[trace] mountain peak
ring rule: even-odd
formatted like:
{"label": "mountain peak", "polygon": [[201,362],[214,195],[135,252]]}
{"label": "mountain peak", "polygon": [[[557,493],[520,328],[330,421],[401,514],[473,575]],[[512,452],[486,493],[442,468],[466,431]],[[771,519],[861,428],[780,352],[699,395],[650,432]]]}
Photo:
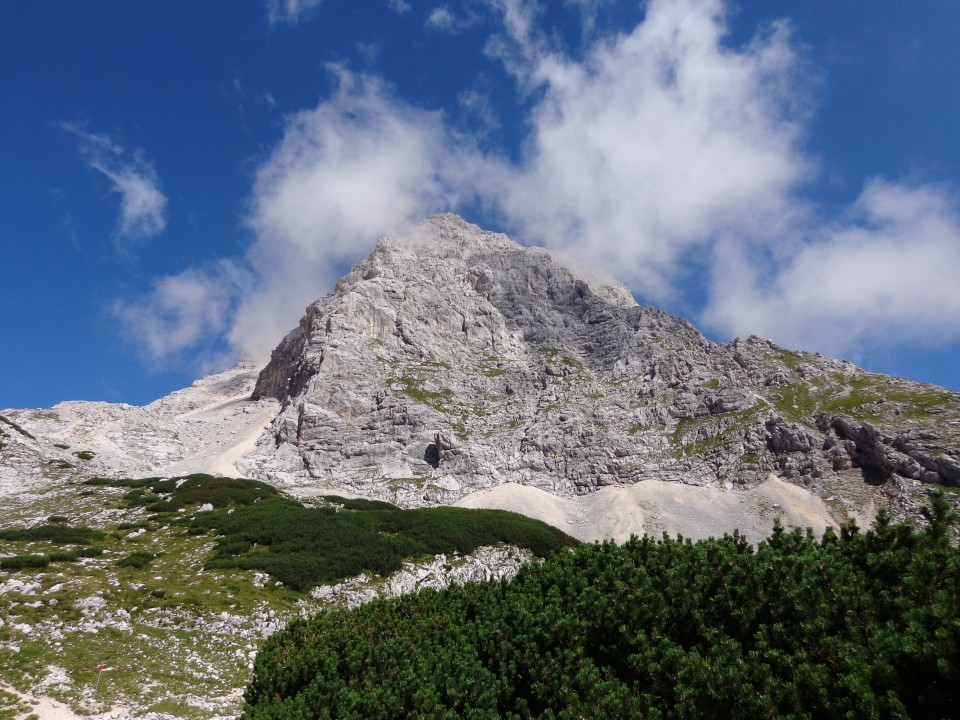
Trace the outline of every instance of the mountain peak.
{"label": "mountain peak", "polygon": [[278,483],[332,487],[405,505],[453,502],[479,490],[513,483],[571,498],[612,486],[630,487],[651,479],[712,488],[755,488],[773,475],[833,498],[854,514],[886,502],[875,490],[883,483],[899,483],[896,494],[907,513],[922,483],[960,484],[960,452],[944,448],[956,447],[958,427],[942,423],[943,413],[960,419],[960,394],[863,372],[846,362],[785,350],[757,337],[724,345],[709,341],[686,321],[635,301],[624,287],[560,260],[544,250],[521,247],[505,235],[485,231],[450,213],[431,217],[404,238],[383,238],[370,256],[356,265],[329,295],[310,305],[299,326],[282,341],[258,379],[254,397],[276,397],[284,406],[257,453],[240,463],[248,473]]}

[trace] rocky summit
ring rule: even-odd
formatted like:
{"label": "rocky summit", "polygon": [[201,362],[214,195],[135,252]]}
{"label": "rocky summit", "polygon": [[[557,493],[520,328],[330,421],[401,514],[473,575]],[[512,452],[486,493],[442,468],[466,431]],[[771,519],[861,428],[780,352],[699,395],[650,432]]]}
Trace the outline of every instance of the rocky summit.
{"label": "rocky summit", "polygon": [[710,341],[686,321],[649,306],[638,305],[624,286],[446,214],[432,217],[407,237],[381,239],[373,253],[339,281],[332,293],[309,306],[298,327],[282,340],[256,382],[253,399],[276,398],[283,406],[253,452],[237,462],[243,473],[285,486],[323,486],[411,506],[456,502],[468,495],[508,483],[532,487],[560,497],[582,497],[609,486],[631,486],[653,480],[720,489],[751,489],[775,475],[824,499],[833,517],[868,517],[877,505],[889,505],[897,516],[914,511],[927,486],[960,487],[960,393],[863,371],[846,361],[784,349],[756,337],[721,344]]}

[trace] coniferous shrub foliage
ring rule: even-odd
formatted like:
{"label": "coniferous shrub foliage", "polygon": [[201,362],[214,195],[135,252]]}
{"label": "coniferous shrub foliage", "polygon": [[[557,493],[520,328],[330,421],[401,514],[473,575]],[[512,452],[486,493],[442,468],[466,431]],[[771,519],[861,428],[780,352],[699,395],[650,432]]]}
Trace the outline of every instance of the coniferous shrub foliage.
{"label": "coniferous shrub foliage", "polygon": [[0,540],[15,541],[47,541],[57,544],[67,544],[88,545],[91,541],[104,539],[105,533],[83,526],[71,526],[58,523],[48,523],[30,528],[13,528],[0,530]]}
{"label": "coniferous shrub foliage", "polygon": [[224,568],[258,569],[267,572],[294,590],[307,590],[320,583],[356,576],[363,572],[385,575],[400,570],[407,559],[442,553],[468,553],[480,547],[503,543],[527,548],[542,558],[578,542],[553,527],[518,514],[503,511],[444,508],[401,510],[387,503],[370,502],[350,503],[355,510],[321,507],[307,508],[297,502],[277,497],[243,507],[194,515],[187,533],[213,529],[220,537],[212,559],[204,566],[209,569]]}
{"label": "coniferous shrub foliage", "polygon": [[960,553],[949,542],[947,527],[954,519],[945,500],[937,497],[928,511],[929,527],[921,531],[892,523],[882,512],[870,532],[861,532],[851,523],[821,538],[776,526],[770,538],[755,548],[738,534],[696,543],[677,539],[634,538],[621,547],[607,542],[555,555],[544,564],[525,567],[513,582],[468,586],[372,603],[352,611],[333,610],[292,624],[268,640],[258,655],[253,679],[246,692],[245,720],[298,720],[302,718],[500,717],[587,718],[949,718],[960,714]]}
{"label": "coniferous shrub foliage", "polygon": [[136,551],[120,559],[116,563],[118,567],[129,567],[137,569],[146,569],[156,557],[154,554],[144,551]]}
{"label": "coniferous shrub foliage", "polygon": [[7,570],[12,570],[46,568],[51,560],[49,555],[32,554],[30,555],[16,555],[0,559],[0,569]]}
{"label": "coniferous shrub foliage", "polygon": [[176,512],[188,506],[210,504],[214,507],[224,507],[231,504],[249,504],[266,498],[279,496],[279,491],[269,484],[254,480],[210,476],[204,473],[197,473],[173,478],[113,478],[95,477],[85,481],[84,485],[131,488],[122,498],[127,507],[145,506],[147,510],[157,513]]}
{"label": "coniferous shrub foliage", "polygon": [[326,495],[321,498],[328,502],[337,504],[345,509],[352,510],[373,510],[377,509],[384,510],[399,510],[401,509],[397,506],[385,501],[373,500],[362,498],[345,498],[334,495]]}

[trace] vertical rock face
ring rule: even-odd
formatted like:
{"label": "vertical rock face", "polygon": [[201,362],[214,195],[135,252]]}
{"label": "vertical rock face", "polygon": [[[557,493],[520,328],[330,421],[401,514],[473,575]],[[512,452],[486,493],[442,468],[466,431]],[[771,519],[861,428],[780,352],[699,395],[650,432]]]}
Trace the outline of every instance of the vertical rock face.
{"label": "vertical rock face", "polygon": [[751,486],[772,472],[843,499],[869,479],[907,497],[917,482],[960,485],[960,395],[940,389],[862,372],[850,364],[821,356],[789,352],[756,337],[723,345],[709,341],[687,322],[636,302],[625,288],[588,272],[563,265],[544,251],[522,248],[503,235],[483,231],[451,214],[432,217],[406,239],[382,239],[372,254],[341,279],[332,293],[311,305],[299,326],[283,339],[259,377],[253,398],[274,397],[284,405],[255,453],[238,464],[245,472],[280,484],[329,486],[410,505],[453,501],[475,490],[513,481],[563,495],[586,494],[602,486],[660,479],[709,486]]}

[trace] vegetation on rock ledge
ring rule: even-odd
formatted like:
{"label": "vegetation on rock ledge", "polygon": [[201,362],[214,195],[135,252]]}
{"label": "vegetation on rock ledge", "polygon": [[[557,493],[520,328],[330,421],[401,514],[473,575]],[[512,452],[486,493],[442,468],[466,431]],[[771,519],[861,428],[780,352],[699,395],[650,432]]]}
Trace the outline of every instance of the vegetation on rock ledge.
{"label": "vegetation on rock ledge", "polygon": [[293,589],[306,590],[320,583],[351,577],[367,572],[384,575],[400,570],[405,559],[444,553],[469,553],[480,547],[503,543],[530,549],[537,556],[546,557],[577,542],[557,529],[518,514],[494,510],[478,510],[447,507],[401,510],[382,503],[349,501],[331,496],[326,499],[342,506],[339,510],[329,507],[308,508],[286,500],[270,500],[234,510],[197,514],[191,522],[191,532],[213,530],[220,536],[213,558],[205,564],[207,569],[222,568],[258,569],[269,573]]}
{"label": "vegetation on rock ledge", "polygon": [[[469,553],[480,547],[503,543],[529,549],[538,557],[546,557],[577,542],[549,525],[512,512],[444,507],[404,510],[385,502],[325,496],[325,507],[306,507],[294,500],[280,495],[273,486],[257,481],[196,474],[178,478],[115,479],[93,478],[85,484],[131,488],[121,499],[126,508],[145,507],[157,520],[187,524],[189,535],[202,535],[212,531],[219,537],[214,554],[205,564],[206,569],[264,570],[294,590],[303,591],[321,583],[348,578],[367,572],[383,575],[400,570],[405,560],[442,553]],[[215,510],[193,514],[189,520],[177,518],[173,513],[207,504]],[[125,564],[144,560],[126,558]]]}

